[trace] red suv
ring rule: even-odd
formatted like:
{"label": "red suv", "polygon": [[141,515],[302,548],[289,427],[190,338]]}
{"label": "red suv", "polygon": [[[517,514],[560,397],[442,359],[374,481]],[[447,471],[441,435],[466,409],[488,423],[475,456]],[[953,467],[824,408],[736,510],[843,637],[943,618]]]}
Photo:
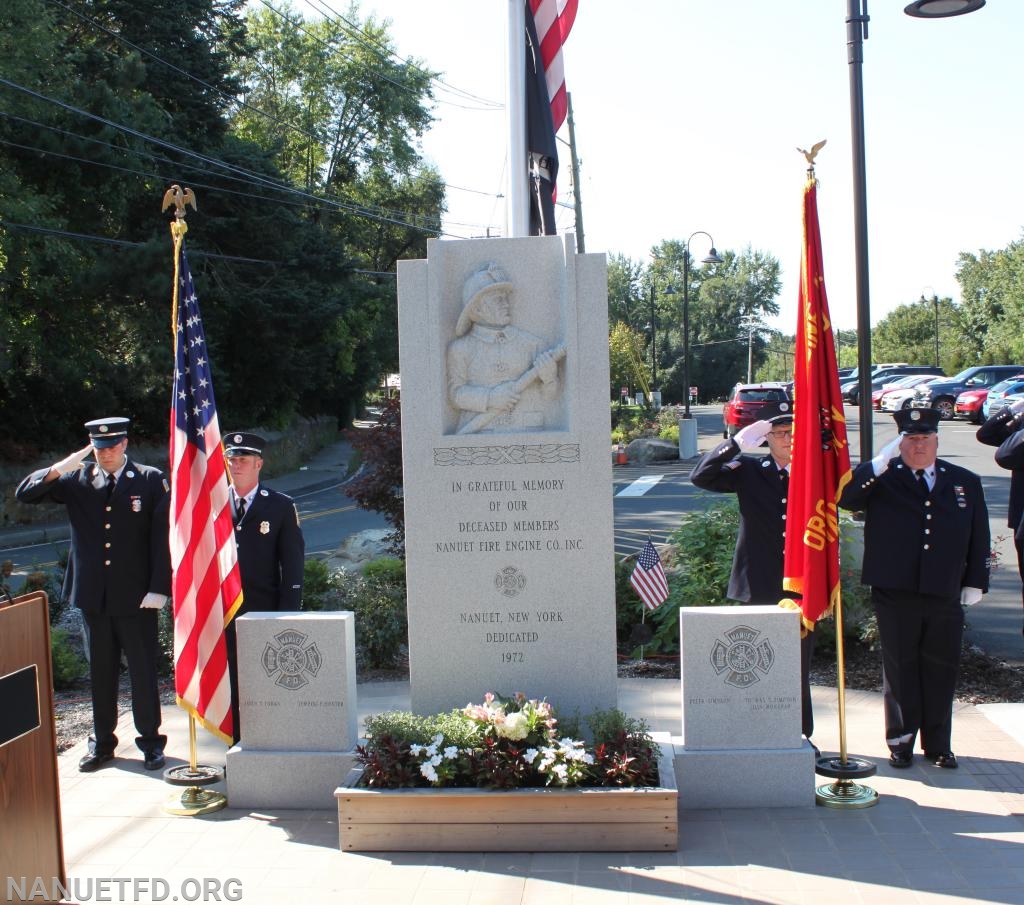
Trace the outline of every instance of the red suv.
{"label": "red suv", "polygon": [[777,414],[777,405],[782,402],[790,402],[790,398],[784,386],[774,383],[736,384],[723,408],[723,437],[733,437],[738,430],[761,419],[761,412],[767,405],[772,410],[772,414]]}

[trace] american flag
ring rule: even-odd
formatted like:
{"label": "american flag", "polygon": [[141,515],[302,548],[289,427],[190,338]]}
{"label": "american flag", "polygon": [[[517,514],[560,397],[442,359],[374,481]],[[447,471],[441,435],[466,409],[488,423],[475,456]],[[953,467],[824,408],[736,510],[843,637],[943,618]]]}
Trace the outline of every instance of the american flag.
{"label": "american flag", "polygon": [[558,161],[555,134],[565,119],[567,111],[567,97],[561,48],[572,26],[576,14],[577,0],[529,0],[526,10],[526,84],[525,89],[527,148],[531,181],[530,194],[530,235],[552,235],[556,233],[554,210]]}
{"label": "american flag", "polygon": [[647,608],[653,611],[668,598],[668,586],[667,579],[658,554],[652,542],[648,540],[638,556],[636,565],[630,578],[630,584],[640,597]]}
{"label": "american flag", "polygon": [[530,0],[530,7],[540,41],[541,55],[550,102],[554,132],[558,130],[566,118],[567,100],[562,53],[562,47],[570,32],[577,12],[578,0]]}
{"label": "american flag", "polygon": [[175,678],[177,703],[227,743],[233,736],[229,678],[224,628],[241,603],[241,583],[229,496],[229,488],[214,397],[210,364],[199,307],[184,248],[175,243],[180,255],[175,300],[175,366],[170,431],[171,497],[170,541],[173,575]]}

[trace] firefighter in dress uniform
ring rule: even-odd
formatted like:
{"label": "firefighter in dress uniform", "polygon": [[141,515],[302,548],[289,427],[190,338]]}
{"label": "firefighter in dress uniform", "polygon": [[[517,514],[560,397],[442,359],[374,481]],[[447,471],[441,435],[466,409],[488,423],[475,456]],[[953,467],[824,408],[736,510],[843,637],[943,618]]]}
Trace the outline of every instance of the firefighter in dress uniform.
{"label": "firefighter in dress uniform", "polygon": [[[252,433],[233,433],[225,436],[225,453],[232,481],[231,496],[243,600],[236,617],[255,611],[298,611],[301,607],[305,547],[297,509],[291,497],[260,484],[259,475],[263,465],[264,438]],[[233,619],[225,631],[231,687],[231,700],[235,744],[240,740],[239,697],[236,630]]]}
{"label": "firefighter in dress uniform", "polygon": [[[121,655],[125,655],[130,675],[133,717],[146,770],[157,770],[165,765],[166,736],[160,734],[161,712],[157,676],[158,614],[170,595],[169,495],[167,482],[159,470],[127,459],[129,418],[113,417],[86,422],[90,444],[47,468],[32,472],[16,489],[16,499],[26,503],[50,501],[66,505],[71,527],[70,568],[71,578],[70,602],[81,610],[88,630],[94,730],[89,740],[89,753],[79,761],[80,772],[92,772],[113,761],[118,740],[115,736]],[[84,462],[91,452],[96,462]]]}
{"label": "firefighter in dress uniform", "polygon": [[[736,494],[740,511],[740,522],[727,596],[748,605],[777,605],[781,599],[794,596],[783,590],[786,516],[792,439],[793,412],[789,403],[783,402],[770,410],[767,406],[763,414],[776,413],[743,428],[733,437],[703,455],[692,472],[691,482],[698,487],[715,492]],[[801,639],[801,721],[803,734],[810,740],[813,730],[813,712],[810,693],[810,666],[813,654],[814,632],[807,632]],[[770,455],[740,455],[759,449],[766,440]]]}
{"label": "firefighter in dress uniform", "polygon": [[932,409],[909,409],[893,414],[901,434],[869,461],[857,466],[839,501],[841,508],[865,512],[863,583],[870,586],[882,650],[885,735],[892,767],[911,767],[917,735],[926,759],[938,767],[954,769],[959,765],[951,747],[952,707],[959,667],[964,622],[963,607],[977,603],[988,588],[990,543],[988,514],[980,479],[972,472],[937,457],[939,413]]}
{"label": "firefighter in dress uniform", "polygon": [[1007,524],[1013,531],[1019,571],[1022,581],[1022,595],[1024,595],[1024,429],[1024,400],[1019,400],[990,417],[978,430],[976,436],[979,441],[987,445],[998,447],[995,454],[995,463],[1011,471]]}

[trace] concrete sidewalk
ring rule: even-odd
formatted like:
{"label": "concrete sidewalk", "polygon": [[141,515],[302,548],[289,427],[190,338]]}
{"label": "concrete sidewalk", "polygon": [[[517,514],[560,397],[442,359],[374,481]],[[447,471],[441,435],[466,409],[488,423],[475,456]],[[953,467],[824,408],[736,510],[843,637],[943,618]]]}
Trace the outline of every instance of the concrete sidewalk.
{"label": "concrete sidewalk", "polygon": [[[349,905],[626,905],[673,901],[794,905],[981,902],[1024,903],[1024,705],[956,705],[953,742],[962,766],[956,771],[938,769],[917,758],[912,769],[892,770],[882,738],[882,705],[879,693],[847,692],[845,717],[849,753],[878,763],[878,774],[865,783],[881,794],[876,807],[848,812],[809,805],[800,808],[681,811],[678,851],[655,853],[402,853],[356,854],[340,852],[336,811],[331,800],[320,810],[223,811],[199,818],[170,817],[161,810],[165,800],[181,791],[145,772],[131,742],[121,745],[116,763],[88,776],[76,770],[84,743],[59,757],[66,867],[81,889],[99,877],[125,879],[126,897],[118,898],[115,884],[111,901],[131,901],[132,882],[162,879],[179,902],[205,881],[229,888],[242,903],[335,903]],[[677,680],[621,679],[618,687],[620,708],[648,720],[654,730],[678,735],[680,688]],[[408,706],[408,683],[386,682],[358,685],[360,715]],[[838,750],[837,692],[815,687],[816,741],[825,752]],[[169,763],[187,760],[187,720],[180,708],[165,707]],[[200,763],[224,764],[225,746],[200,730]],[[129,714],[122,718],[118,735],[125,740],[134,737]],[[829,781],[808,774],[809,801],[813,787]]]}

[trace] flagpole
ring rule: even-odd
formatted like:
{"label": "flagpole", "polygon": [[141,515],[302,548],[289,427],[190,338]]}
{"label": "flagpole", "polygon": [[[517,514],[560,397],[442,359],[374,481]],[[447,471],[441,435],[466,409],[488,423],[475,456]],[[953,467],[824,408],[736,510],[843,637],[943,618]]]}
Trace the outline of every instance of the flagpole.
{"label": "flagpole", "polygon": [[525,0],[507,0],[508,5],[507,30],[507,81],[506,86],[508,191],[506,199],[506,236],[511,237],[523,237],[529,234],[529,182],[527,160],[525,85],[526,79],[526,40]]}
{"label": "flagpole", "polygon": [[[223,779],[223,771],[216,767],[198,764],[196,720],[195,714],[188,710],[189,762],[188,767],[172,767],[164,772],[164,780],[171,785],[182,785],[186,787],[181,793],[170,796],[165,802],[163,808],[166,813],[179,816],[197,816],[220,810],[227,805],[227,797],[223,793],[204,790],[201,786],[213,784]],[[173,204],[175,208],[175,219],[170,225],[173,244],[174,266],[174,280],[172,294],[172,354],[177,358],[177,345],[180,340],[177,334],[177,320],[179,303],[180,265],[183,242],[188,229],[185,219],[187,205],[197,208],[195,196],[191,189],[174,185],[164,193],[161,210],[165,210]]]}

